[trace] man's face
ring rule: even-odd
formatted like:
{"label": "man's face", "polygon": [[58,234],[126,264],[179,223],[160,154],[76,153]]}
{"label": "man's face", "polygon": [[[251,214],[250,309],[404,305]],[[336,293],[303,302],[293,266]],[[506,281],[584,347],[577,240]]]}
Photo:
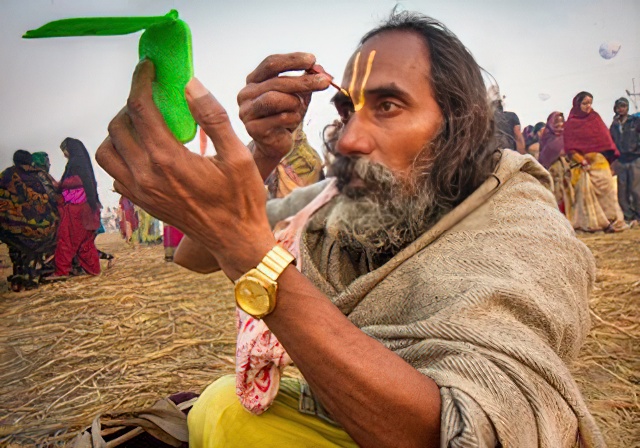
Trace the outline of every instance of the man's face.
{"label": "man's face", "polygon": [[615,110],[618,115],[622,117],[626,116],[628,113],[628,108],[629,108],[627,104],[620,102],[616,107],[616,109]]}
{"label": "man's face", "polygon": [[[411,32],[392,31],[382,33],[369,39],[350,60],[345,70],[342,87],[350,91],[351,99],[340,93],[333,99],[344,125],[334,149],[341,155],[361,157],[389,168],[399,178],[409,177],[415,159],[440,130],[443,120],[442,112],[436,101],[430,81],[430,63],[428,50],[421,37]],[[354,111],[354,103],[359,110]]]}
{"label": "man's face", "polygon": [[327,229],[343,247],[368,254],[375,263],[383,263],[430,227],[438,215],[436,192],[428,188],[423,180],[429,173],[433,162],[431,158],[432,142],[442,127],[443,117],[429,82],[430,68],[428,51],[421,38],[412,33],[395,31],[382,33],[369,39],[350,61],[344,74],[343,87],[349,91],[350,98],[340,93],[333,99],[344,125],[337,135],[337,139],[331,146],[336,156],[329,169],[337,179],[341,194],[327,220]]}
{"label": "man's face", "polygon": [[592,106],[593,98],[589,96],[585,96],[580,105],[581,110],[585,113],[590,113],[592,109]]}

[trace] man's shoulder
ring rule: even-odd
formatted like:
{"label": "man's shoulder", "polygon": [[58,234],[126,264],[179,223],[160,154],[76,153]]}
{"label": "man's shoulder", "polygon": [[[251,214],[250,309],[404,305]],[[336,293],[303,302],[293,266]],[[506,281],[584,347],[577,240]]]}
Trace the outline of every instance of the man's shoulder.
{"label": "man's shoulder", "polygon": [[504,228],[512,230],[518,227],[529,228],[531,232],[541,225],[545,227],[542,221],[551,222],[562,227],[565,220],[558,210],[552,190],[552,182],[549,173],[536,161],[531,156],[518,154],[512,151],[503,151],[500,162],[493,175],[499,184],[488,199],[473,214],[472,218],[463,223],[461,227],[482,230]]}
{"label": "man's shoulder", "polygon": [[629,120],[631,124],[631,126],[637,129],[640,125],[640,116],[633,115],[629,115]]}
{"label": "man's shoulder", "polygon": [[610,126],[609,127],[611,133],[612,133],[618,130],[618,128],[619,122],[614,118],[612,121]]}
{"label": "man's shoulder", "polygon": [[452,231],[467,231],[512,234],[516,232],[531,235],[542,233],[572,233],[572,229],[567,220],[558,209],[552,192],[532,174],[525,171],[521,171],[508,178],[489,199],[453,228]]}

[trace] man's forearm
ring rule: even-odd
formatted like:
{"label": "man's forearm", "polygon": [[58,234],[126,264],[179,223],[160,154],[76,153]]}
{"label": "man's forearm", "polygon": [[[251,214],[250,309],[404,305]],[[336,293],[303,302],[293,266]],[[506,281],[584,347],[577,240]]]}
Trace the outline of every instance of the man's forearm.
{"label": "man's forearm", "polygon": [[185,235],[180,242],[174,254],[173,262],[185,268],[195,272],[206,274],[218,271],[220,268],[216,259],[203,245]]}
{"label": "man's forearm", "polygon": [[257,167],[263,180],[266,180],[273,171],[274,171],[282,158],[273,157],[264,155],[256,145],[256,147],[253,156],[254,161]]}
{"label": "man's forearm", "polygon": [[398,446],[398,441],[402,439],[402,446],[439,447],[440,419],[440,392],[434,381],[420,373],[394,353],[356,327],[305,277],[292,267],[288,267],[279,279],[278,301],[274,312],[263,319],[279,339],[322,403],[359,445],[366,446]]}

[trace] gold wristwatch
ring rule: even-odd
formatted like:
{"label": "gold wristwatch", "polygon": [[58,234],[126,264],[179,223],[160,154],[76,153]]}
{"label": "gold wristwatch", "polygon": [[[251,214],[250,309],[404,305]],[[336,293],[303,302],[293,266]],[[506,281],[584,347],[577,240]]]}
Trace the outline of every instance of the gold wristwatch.
{"label": "gold wristwatch", "polygon": [[268,252],[256,268],[252,269],[238,279],[235,283],[235,297],[238,307],[248,314],[259,319],[271,313],[274,309],[276,305],[277,285],[277,279],[288,265],[295,259],[291,254],[280,246],[276,245]]}

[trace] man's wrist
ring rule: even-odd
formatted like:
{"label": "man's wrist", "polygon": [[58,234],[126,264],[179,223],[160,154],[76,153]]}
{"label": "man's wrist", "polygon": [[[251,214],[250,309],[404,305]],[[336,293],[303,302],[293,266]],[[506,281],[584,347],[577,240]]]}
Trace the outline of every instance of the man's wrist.
{"label": "man's wrist", "polygon": [[253,155],[254,161],[260,173],[260,174],[264,181],[278,165],[282,159],[288,152],[284,154],[277,152],[265,150],[259,143],[255,142],[255,149]]}
{"label": "man's wrist", "polygon": [[269,237],[257,238],[231,246],[218,252],[217,257],[221,268],[227,276],[233,281],[235,281],[247,272],[257,266],[268,252],[277,244],[275,239],[271,233]]}

